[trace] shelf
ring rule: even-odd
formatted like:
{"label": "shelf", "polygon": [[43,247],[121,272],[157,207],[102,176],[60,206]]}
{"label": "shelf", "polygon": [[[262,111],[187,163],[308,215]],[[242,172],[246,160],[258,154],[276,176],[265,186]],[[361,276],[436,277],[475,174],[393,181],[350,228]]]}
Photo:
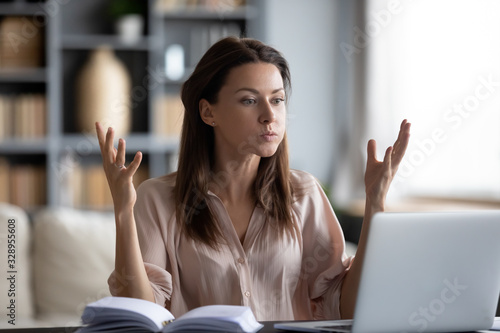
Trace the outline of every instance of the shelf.
{"label": "shelf", "polygon": [[45,5],[38,3],[28,3],[12,2],[7,3],[0,3],[0,15],[5,16],[23,16],[27,15],[44,16],[46,15]]}
{"label": "shelf", "polygon": [[18,69],[0,69],[0,83],[42,83],[46,82],[47,78],[47,72],[45,68],[22,68]]}
{"label": "shelf", "polygon": [[[124,137],[126,144],[126,149],[128,153],[135,153],[136,151],[140,151],[144,153],[165,153],[175,151],[177,151],[179,142],[179,138],[175,137],[163,137],[146,134],[131,134]],[[65,134],[62,140],[64,143],[64,148],[69,148],[75,151],[84,151],[91,154],[93,153],[97,154],[101,152],[96,138],[92,136],[88,136],[81,134]],[[117,137],[115,141],[117,142]]]}
{"label": "shelf", "polygon": [[171,9],[167,11],[158,13],[159,16],[164,19],[175,20],[216,20],[220,21],[227,20],[245,20],[255,15],[255,11],[250,7],[241,7],[234,9],[230,8],[224,9],[224,6],[219,10],[212,10],[202,7],[197,7],[195,8],[185,8]]}
{"label": "shelf", "polygon": [[148,51],[149,47],[149,37],[145,36],[133,44],[124,43],[118,36],[114,35],[62,35],[62,48],[68,50],[92,50],[105,45],[115,50],[138,51]]}
{"label": "shelf", "polygon": [[[244,7],[233,9],[221,1],[217,11],[211,11],[206,8],[185,9],[166,12],[156,7],[159,0],[147,0],[143,34],[135,44],[126,43],[115,32],[115,22],[107,10],[110,1],[95,0],[77,1],[56,1],[61,5],[54,9],[51,1],[37,0],[0,1],[0,19],[10,16],[24,16],[43,27],[43,47],[37,54],[44,58],[38,68],[0,69],[0,97],[23,100],[22,95],[42,94],[45,99],[44,122],[45,136],[38,138],[26,138],[13,126],[7,129],[0,140],[0,168],[2,160],[10,173],[18,166],[43,169],[43,185],[34,185],[32,189],[40,188],[42,199],[34,202],[35,207],[46,205],[55,207],[67,204],[66,190],[61,184],[61,176],[77,161],[84,173],[95,167],[102,167],[99,145],[95,134],[80,132],[77,119],[77,85],[80,72],[87,62],[92,51],[103,46],[109,47],[126,68],[130,77],[131,87],[127,90],[132,102],[131,119],[132,133],[124,137],[127,147],[127,163],[137,151],[143,152],[142,175],[138,179],[160,176],[176,170],[180,139],[177,119],[182,111],[177,100],[173,101],[172,94],[178,95],[183,82],[188,78],[197,62],[212,43],[226,35],[245,35],[246,21],[256,15],[256,8]],[[181,44],[185,51],[185,75],[179,80],[168,79],[165,74],[165,49],[172,44]],[[15,117],[14,109],[7,103],[5,123],[32,118],[28,116]],[[104,179],[97,188],[108,188]],[[169,136],[156,135],[161,132],[173,133]],[[34,204],[23,200],[29,207]],[[23,179],[29,181],[30,174]]]}
{"label": "shelf", "polygon": [[43,154],[47,152],[48,148],[48,140],[45,138],[19,139],[20,138],[8,138],[0,141],[0,154]]}

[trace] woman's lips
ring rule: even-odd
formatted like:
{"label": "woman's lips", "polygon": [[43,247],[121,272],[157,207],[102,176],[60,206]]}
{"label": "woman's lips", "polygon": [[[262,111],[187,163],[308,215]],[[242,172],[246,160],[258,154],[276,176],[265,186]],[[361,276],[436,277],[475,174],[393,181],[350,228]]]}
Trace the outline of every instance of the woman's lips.
{"label": "woman's lips", "polygon": [[264,139],[264,140],[269,142],[272,141],[277,138],[277,134],[276,133],[272,131],[268,131],[260,135],[260,137]]}

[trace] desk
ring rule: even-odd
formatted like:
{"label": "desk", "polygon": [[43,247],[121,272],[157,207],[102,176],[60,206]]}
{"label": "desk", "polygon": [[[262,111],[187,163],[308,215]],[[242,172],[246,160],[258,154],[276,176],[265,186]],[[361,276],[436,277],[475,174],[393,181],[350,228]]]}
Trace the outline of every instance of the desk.
{"label": "desk", "polygon": [[[29,328],[9,329],[0,329],[0,332],[27,333],[72,333],[76,331],[79,327],[56,327],[52,328],[48,327],[49,328]],[[257,333],[278,333],[278,332],[282,333],[287,332],[282,330],[274,329],[274,324],[279,321],[264,321],[260,322],[265,326]],[[482,332],[494,332],[492,331],[479,331]]]}
{"label": "desk", "polygon": [[[76,331],[79,327],[47,327],[43,328],[26,328],[10,329],[12,328],[6,329],[0,329],[0,332],[4,332],[23,333],[72,333]],[[261,322],[265,326],[257,333],[264,333],[285,332],[280,330],[275,330],[273,326],[276,321],[268,321],[266,322]]]}

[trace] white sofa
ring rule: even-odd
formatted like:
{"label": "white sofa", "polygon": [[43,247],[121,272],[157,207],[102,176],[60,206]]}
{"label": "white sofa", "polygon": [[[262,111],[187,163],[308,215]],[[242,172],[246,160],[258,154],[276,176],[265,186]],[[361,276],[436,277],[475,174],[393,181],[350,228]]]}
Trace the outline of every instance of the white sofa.
{"label": "white sofa", "polygon": [[[79,325],[81,313],[87,303],[109,295],[107,279],[114,266],[115,236],[114,216],[109,213],[79,211],[63,208],[41,210],[29,218],[25,211],[13,205],[0,203],[0,271],[2,275],[0,279],[0,328],[12,328],[53,326],[66,327]],[[11,241],[10,251],[13,255],[12,239],[15,239],[15,263],[8,262],[9,240]],[[15,227],[15,233],[10,231],[9,225]],[[15,306],[15,313],[12,309],[12,301]]]}

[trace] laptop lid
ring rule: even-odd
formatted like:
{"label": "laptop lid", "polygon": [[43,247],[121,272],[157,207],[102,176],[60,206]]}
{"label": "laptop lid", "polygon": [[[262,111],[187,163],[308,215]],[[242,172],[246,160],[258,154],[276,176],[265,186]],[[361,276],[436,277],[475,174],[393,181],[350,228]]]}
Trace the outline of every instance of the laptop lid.
{"label": "laptop lid", "polygon": [[492,328],[500,290],[500,210],[498,211],[476,211],[429,213],[376,213],[371,223],[356,305],[352,332],[419,332],[466,331]]}

